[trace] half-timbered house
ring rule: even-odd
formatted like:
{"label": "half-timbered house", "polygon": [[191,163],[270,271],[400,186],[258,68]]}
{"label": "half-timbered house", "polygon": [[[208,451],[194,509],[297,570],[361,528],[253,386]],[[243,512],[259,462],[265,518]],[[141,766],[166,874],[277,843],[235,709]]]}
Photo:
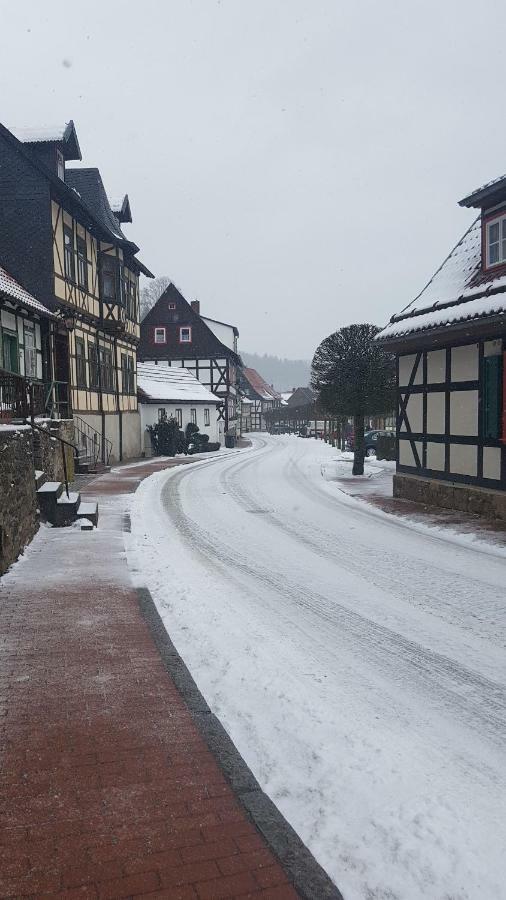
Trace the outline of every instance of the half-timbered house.
{"label": "half-timbered house", "polygon": [[420,294],[389,322],[378,337],[384,346],[397,354],[398,363],[397,470],[394,486],[394,494],[447,506],[506,516],[506,176],[479,189],[460,201],[460,206],[479,209],[480,214]]}
{"label": "half-timbered house", "polygon": [[52,332],[50,383],[63,389],[67,384],[68,402],[73,413],[78,439],[86,453],[87,442],[99,443],[103,459],[136,456],[140,451],[140,424],[137,403],[136,368],[136,349],[139,338],[138,285],[140,272],[152,276],[136,256],[139,248],[122,234],[121,221],[132,221],[128,196],[112,210],[97,168],[69,168],[68,162],[82,158],[73,122],[61,128],[10,131],[0,124],[0,256],[7,270],[57,315],[57,323]]}
{"label": "half-timbered house", "polygon": [[255,369],[244,367],[240,373],[240,388],[245,397],[251,401],[250,416],[250,431],[266,431],[266,420],[265,416],[266,412],[280,406],[282,402],[281,395],[270,385],[261,376]]}
{"label": "half-timbered house", "polygon": [[186,367],[212,393],[219,397],[220,403],[218,410],[218,439],[222,444],[226,432],[235,432],[237,427],[237,370],[240,363],[237,347],[238,332],[236,328],[201,316],[198,301],[188,302],[177,288],[171,283],[142,321],[139,349],[139,359],[144,362],[151,362],[161,365]]}
{"label": "half-timbered house", "polygon": [[[38,415],[51,411],[51,402],[56,398],[46,397],[45,387],[50,369],[49,351],[51,336],[51,329],[55,321],[55,316],[10,275],[5,269],[0,266],[0,421],[9,420],[13,417],[21,417],[29,411]],[[36,407],[29,410],[25,388],[28,384],[36,386]],[[19,408],[19,400],[24,400],[24,409]],[[68,410],[62,409],[58,411],[64,416]],[[32,404],[34,399],[32,390]]]}

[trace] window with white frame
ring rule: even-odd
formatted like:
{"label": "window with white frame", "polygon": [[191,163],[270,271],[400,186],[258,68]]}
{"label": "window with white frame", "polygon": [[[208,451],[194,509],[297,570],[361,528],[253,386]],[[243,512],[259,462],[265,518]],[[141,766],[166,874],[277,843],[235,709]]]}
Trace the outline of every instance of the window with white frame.
{"label": "window with white frame", "polygon": [[166,327],[155,327],[154,332],[154,344],[166,344]]}
{"label": "window with white frame", "polygon": [[191,409],[190,411],[191,419],[191,423],[193,424],[197,424],[197,413],[196,409]]}
{"label": "window with white frame", "polygon": [[204,411],[204,425],[209,427],[210,423],[210,412],[209,408],[205,408]]}
{"label": "window with white frame", "polygon": [[180,343],[191,343],[192,338],[191,331],[191,327],[180,327]]}
{"label": "window with white frame", "polygon": [[503,215],[486,223],[486,262],[487,266],[491,266],[506,263],[506,215]]}
{"label": "window with white frame", "polygon": [[175,409],[177,423],[179,427],[182,427],[182,409],[180,408],[176,408],[176,411]]}
{"label": "window with white frame", "polygon": [[175,310],[176,308],[176,303],[174,302],[169,302],[168,307],[169,310]]}

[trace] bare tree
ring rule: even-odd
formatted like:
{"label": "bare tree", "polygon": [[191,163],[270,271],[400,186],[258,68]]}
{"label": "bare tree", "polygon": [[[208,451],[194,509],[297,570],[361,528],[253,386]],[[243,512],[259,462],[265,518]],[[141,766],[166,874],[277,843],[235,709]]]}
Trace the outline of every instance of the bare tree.
{"label": "bare tree", "polygon": [[171,279],[167,276],[160,276],[160,277],[150,280],[145,287],[140,290],[140,319],[143,320],[146,315],[154,305],[171,282]]}

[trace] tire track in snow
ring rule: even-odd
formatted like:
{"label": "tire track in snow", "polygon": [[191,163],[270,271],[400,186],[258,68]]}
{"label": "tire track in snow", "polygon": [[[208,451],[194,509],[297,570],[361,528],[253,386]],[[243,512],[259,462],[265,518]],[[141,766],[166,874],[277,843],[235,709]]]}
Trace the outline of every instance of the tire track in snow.
{"label": "tire track in snow", "polygon": [[[204,529],[184,511],[180,487],[185,480],[197,474],[199,469],[186,468],[168,480],[163,490],[163,499],[167,513],[193,551],[200,554],[228,580],[243,585],[234,573],[242,573],[259,585],[258,597],[267,602],[262,586],[266,586],[284,601],[282,608],[271,606],[289,622],[292,628],[304,632],[304,637],[312,639],[322,629],[311,627],[311,619],[324,620],[341,642],[345,640],[350,651],[366,653],[369,660],[373,659],[380,670],[399,685],[408,677],[452,715],[481,732],[485,729],[489,737],[503,745],[506,737],[506,691],[504,686],[485,677],[458,662],[427,648],[339,603],[334,597],[330,603],[327,597],[298,583],[255,560],[254,565],[244,559],[243,553],[234,549],[232,537],[230,542],[223,540],[223,522],[217,523],[216,534]],[[263,441],[259,452],[242,459],[224,460],[225,469],[220,466],[220,481],[247,512],[262,512],[262,518],[317,555],[334,559],[337,569],[343,566],[343,557],[329,552],[328,543],[323,547],[278,520],[272,512],[263,513],[263,509],[249,492],[233,483],[240,473],[256,464],[268,445]],[[306,615],[309,630],[301,629],[300,610]],[[336,571],[337,584],[340,571]],[[364,577],[363,570],[357,577]]]}

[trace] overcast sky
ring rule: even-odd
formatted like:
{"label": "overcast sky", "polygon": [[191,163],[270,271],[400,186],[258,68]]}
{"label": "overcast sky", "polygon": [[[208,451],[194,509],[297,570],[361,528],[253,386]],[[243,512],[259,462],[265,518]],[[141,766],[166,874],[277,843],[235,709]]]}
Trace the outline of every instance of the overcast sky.
{"label": "overcast sky", "polygon": [[74,118],[85,165],[99,167],[109,195],[129,193],[134,217],[127,234],[141,246],[140,258],[156,275],[168,274],[189,299],[198,297],[204,314],[238,325],[242,349],[310,359],[319,340],[342,325],[361,320],[381,324],[413,298],[474,218],[456,204],[471,189],[506,172],[506,123],[504,109],[506,6],[503,2],[356,0],[219,0],[88,0],[80,4],[0,0],[2,47],[0,55],[1,120],[7,125],[50,125]]}

